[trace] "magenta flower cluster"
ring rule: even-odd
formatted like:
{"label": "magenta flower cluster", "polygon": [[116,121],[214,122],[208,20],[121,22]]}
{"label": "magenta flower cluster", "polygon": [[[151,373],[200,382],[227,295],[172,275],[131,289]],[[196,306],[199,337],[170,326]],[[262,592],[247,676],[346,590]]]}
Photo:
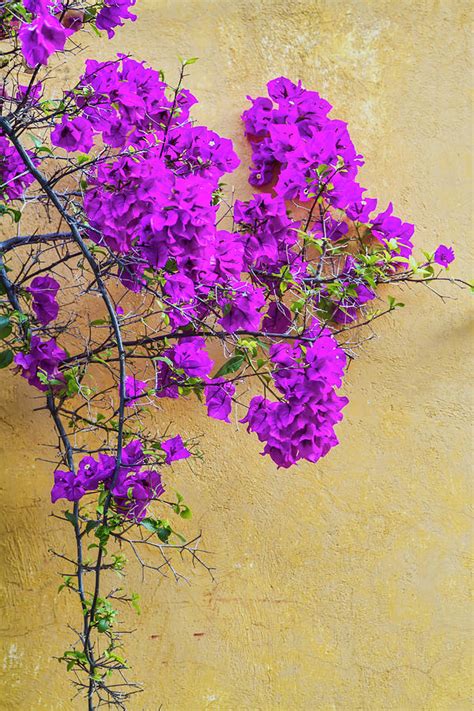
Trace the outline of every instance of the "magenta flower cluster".
{"label": "magenta flower cluster", "polygon": [[64,27],[61,23],[51,12],[50,6],[46,3],[36,2],[34,5],[36,16],[30,23],[23,23],[18,35],[20,40],[24,57],[27,63],[31,67],[38,65],[47,65],[50,56],[56,52],[63,51],[68,37],[73,33],[73,29]]}
{"label": "magenta flower cluster", "polygon": [[97,16],[96,21],[96,25],[97,29],[106,31],[108,35],[109,39],[113,37],[115,28],[119,26],[123,26],[123,20],[128,20],[135,21],[137,16],[130,12],[129,8],[135,4],[136,0],[105,0],[104,4]]}
{"label": "magenta flower cluster", "polygon": [[[21,159],[9,140],[0,133],[0,199],[13,200],[21,198],[27,188],[34,182],[34,178],[27,172]],[[28,152],[31,159],[37,162],[37,160],[30,151]]]}
{"label": "magenta flower cluster", "polygon": [[270,357],[274,367],[273,378],[277,389],[283,397],[277,401],[271,401],[261,396],[254,397],[251,401],[248,413],[241,421],[247,424],[249,431],[256,433],[260,441],[265,442],[263,454],[268,454],[278,466],[288,468],[301,459],[316,462],[338,443],[333,426],[342,419],[341,409],[348,403],[347,398],[338,396],[335,391],[342,383],[346,359],[344,352],[327,330],[321,329],[315,322],[311,330],[314,335],[318,334],[316,341],[308,347],[283,343],[273,345],[270,350]]}
{"label": "magenta flower cluster", "polygon": [[146,467],[146,460],[140,440],[133,440],[122,449],[120,466],[117,470],[117,462],[115,457],[100,452],[97,460],[90,456],[86,456],[81,459],[76,473],[69,470],[55,470],[54,484],[51,494],[51,499],[53,503],[60,499],[65,499],[71,501],[78,501],[88,492],[95,491],[101,487],[111,492],[116,509],[126,517],[138,521],[142,520],[146,515],[148,505],[163,494],[164,490],[159,472]]}
{"label": "magenta flower cluster", "polygon": [[29,349],[27,353],[20,352],[15,355],[15,363],[19,368],[23,377],[26,378],[29,384],[45,392],[51,389],[56,390],[60,389],[65,381],[64,375],[61,370],[61,366],[67,357],[67,353],[59,346],[53,338],[46,341],[41,340],[39,336],[33,335],[30,340]]}
{"label": "magenta flower cluster", "polygon": [[[129,442],[122,450],[120,464],[117,469],[117,458],[100,452],[97,459],[87,455],[80,460],[76,474],[69,470],[56,470],[51,497],[53,503],[60,499],[78,501],[88,492],[95,491],[101,487],[111,492],[116,510],[130,519],[141,521],[147,514],[147,508],[151,502],[159,498],[164,492],[160,473],[149,467],[142,443],[138,438]],[[180,435],[161,442],[161,448],[165,455],[165,463],[169,465],[176,461],[188,458],[191,454],[184,444]]]}
{"label": "magenta flower cluster", "polygon": [[[88,9],[84,4],[81,11],[70,11],[68,4],[58,0],[23,0],[24,8],[33,16],[30,22],[22,22],[18,34],[24,58],[28,66],[47,65],[49,59],[54,53],[64,51],[67,39],[76,32],[82,28],[86,13],[96,7],[97,3],[91,2]],[[130,12],[130,7],[135,4],[135,0],[104,0],[103,4],[95,18],[95,25],[97,29],[106,31],[109,38],[113,38],[115,28],[123,25],[124,20],[136,21],[136,16]]]}
{"label": "magenta flower cluster", "polygon": [[[334,211],[327,213],[325,229],[327,236],[336,241],[347,233],[346,217],[369,226],[375,239],[405,257],[411,254],[413,246],[410,240],[415,227],[392,216],[392,205],[371,219],[378,200],[364,196],[365,190],[357,181],[358,169],[364,162],[363,156],[357,153],[350,138],[346,123],[328,116],[332,106],[316,92],[305,90],[301,83],[295,84],[282,76],[267,84],[269,98],[261,97],[252,100],[252,105],[243,115],[246,133],[252,147],[254,167],[251,171],[249,180],[252,185],[261,187],[273,181],[275,193],[283,198],[305,202],[321,196]],[[343,210],[346,215],[337,219],[335,210]],[[320,233],[323,227],[317,226]]]}
{"label": "magenta flower cluster", "polygon": [[33,310],[39,322],[45,326],[57,318],[59,311],[59,307],[56,298],[60,285],[52,276],[36,276],[31,282],[27,290],[31,293],[33,298],[32,303]]}
{"label": "magenta flower cluster", "polygon": [[[278,341],[265,346],[266,377],[272,397],[254,396],[242,421],[264,444],[263,453],[285,469],[303,459],[314,463],[338,443],[334,429],[348,400],[338,395],[346,362],[345,354],[327,327],[330,322],[343,325],[358,320],[361,308],[376,297],[374,283],[364,276],[364,258],[374,250],[388,255],[378,262],[381,273],[390,274],[410,263],[414,226],[394,216],[392,204],[381,212],[358,181],[358,171],[365,161],[352,144],[346,123],[330,117],[331,105],[318,94],[282,76],[268,83],[268,96],[255,98],[242,117],[254,160],[248,182],[260,190],[247,201],[236,200],[228,209],[233,228],[225,230],[218,215],[221,181],[240,164],[230,140],[190,120],[196,97],[182,87],[174,95],[159,73],[122,54],[113,62],[88,61],[76,91],[65,96],[67,107],[51,131],[51,144],[67,152],[88,153],[104,145],[109,157],[84,169],[83,206],[87,239],[108,250],[115,260],[115,275],[129,291],[155,294],[171,339],[156,360],[154,385],[128,374],[125,383],[125,407],[138,409],[146,398],[176,398],[193,391],[204,397],[209,417],[229,422],[239,374],[227,377],[249,361],[240,349],[231,368],[213,374],[214,364],[199,333],[207,329],[230,340],[245,336]],[[150,501],[162,492],[161,477],[149,468],[138,439],[126,445],[119,468],[109,454],[82,458],[77,473],[57,470],[52,496],[75,501],[99,486],[111,490],[117,509],[136,519],[142,518]],[[56,0],[25,0],[32,22],[23,22],[18,33],[26,61],[31,67],[47,63],[51,53],[64,50],[66,40],[83,22],[71,17]],[[15,362],[29,383],[44,391],[65,386],[66,353],[56,343],[33,334],[28,352],[16,354]],[[21,196],[31,182],[9,141],[0,135],[0,179],[4,196],[12,200]],[[339,246],[356,233],[365,246],[362,254],[347,254],[332,264],[337,284],[325,283],[305,243]],[[58,318],[58,282],[50,276],[36,277],[28,287],[36,320],[45,327]],[[94,21],[111,38],[116,27],[136,17],[129,11],[135,0],[104,0]],[[191,456],[179,435],[161,444],[167,463]],[[306,309],[326,316],[303,321],[284,294],[289,287],[302,297]],[[446,268],[454,258],[453,249],[440,244],[432,260]],[[28,102],[40,100],[40,84],[29,92]],[[297,220],[289,212],[289,203],[300,207]]]}

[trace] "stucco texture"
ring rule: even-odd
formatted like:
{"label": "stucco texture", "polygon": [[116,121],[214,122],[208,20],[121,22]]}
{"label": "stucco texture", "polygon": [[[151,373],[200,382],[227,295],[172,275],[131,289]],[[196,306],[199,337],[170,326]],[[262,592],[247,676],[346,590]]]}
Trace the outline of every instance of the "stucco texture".
{"label": "stucco texture", "polygon": [[[147,575],[144,586],[133,566],[126,585],[142,594],[142,616],[129,619],[137,631],[128,642],[129,659],[146,690],[130,703],[131,711],[276,711],[462,711],[471,709],[472,616],[469,597],[471,534],[471,396],[469,364],[472,313],[467,293],[443,286],[450,298],[444,303],[427,289],[413,288],[402,292],[406,307],[378,324],[378,335],[350,367],[344,390],[351,400],[338,431],[342,444],[320,462],[283,473],[259,455],[259,443],[237,426],[206,420],[198,403],[175,406],[162,416],[175,421],[186,435],[203,434],[204,461],[177,469],[177,486],[195,511],[190,530],[202,530],[216,570],[215,584],[203,571],[190,574],[190,586]],[[247,94],[261,95],[268,80],[283,73],[317,90],[334,105],[334,115],[348,121],[355,144],[367,159],[361,182],[384,203],[393,199],[398,215],[417,224],[416,244],[432,249],[440,242],[454,245],[458,258],[450,273],[468,276],[472,220],[470,184],[470,3],[465,0],[170,0],[137,0],[138,21],[119,32],[111,45],[90,39],[87,55],[109,57],[116,51],[130,51],[176,79],[178,55],[198,58],[187,83],[200,100],[196,118],[235,140],[244,164],[234,179],[240,196],[250,194],[245,181],[249,155],[239,119]],[[0,414],[1,601],[0,708],[5,711],[76,710],[85,706],[73,696],[64,671],[53,658],[64,650],[70,638],[64,624],[80,614],[75,602],[57,593],[59,565],[47,549],[61,549],[67,532],[62,523],[50,517],[51,453],[40,444],[55,441],[51,423],[22,380],[2,372]],[[82,61],[78,56],[67,71],[73,77]]]}

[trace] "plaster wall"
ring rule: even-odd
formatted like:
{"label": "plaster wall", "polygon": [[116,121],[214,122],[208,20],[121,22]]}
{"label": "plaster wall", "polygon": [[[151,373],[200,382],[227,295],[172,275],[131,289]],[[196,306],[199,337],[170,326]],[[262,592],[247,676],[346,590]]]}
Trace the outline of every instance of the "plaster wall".
{"label": "plaster wall", "polygon": [[[236,426],[206,420],[198,403],[170,408],[166,413],[189,435],[204,432],[204,461],[197,466],[177,468],[177,487],[193,505],[195,529],[203,528],[205,546],[212,551],[217,583],[200,572],[190,576],[190,586],[150,577],[142,587],[137,570],[131,572],[127,584],[142,594],[142,616],[131,623],[139,629],[128,644],[129,658],[146,690],[130,704],[131,711],[277,711],[468,711],[471,707],[472,618],[469,598],[472,519],[470,515],[472,432],[468,424],[472,408],[469,357],[472,315],[467,294],[443,288],[452,298],[444,304],[427,288],[404,290],[405,308],[379,324],[378,336],[350,368],[344,390],[351,400],[338,431],[342,443],[322,462],[282,473],[260,456],[258,443]],[[88,56],[111,57],[115,51],[128,51],[164,70],[170,82],[177,74],[177,55],[200,58],[187,83],[200,100],[196,118],[235,140],[244,164],[235,178],[239,195],[250,194],[245,182],[248,153],[239,119],[247,94],[259,95],[268,80],[281,74],[300,79],[334,103],[334,115],[348,121],[355,144],[368,160],[361,180],[382,203],[393,200],[397,214],[417,225],[416,244],[432,249],[440,242],[454,245],[458,258],[451,273],[466,276],[472,239],[470,57],[470,3],[465,0],[157,0],[137,0],[138,21],[123,28],[110,45],[90,38]],[[85,707],[73,700],[64,672],[52,658],[67,646],[66,617],[78,616],[78,609],[56,593],[58,564],[47,552],[64,544],[65,528],[50,516],[51,469],[42,443],[55,441],[46,413],[36,413],[30,390],[21,379],[2,373],[0,383],[0,593],[1,597],[0,708],[6,711],[66,711]],[[83,61],[79,56],[64,72],[73,78]]]}

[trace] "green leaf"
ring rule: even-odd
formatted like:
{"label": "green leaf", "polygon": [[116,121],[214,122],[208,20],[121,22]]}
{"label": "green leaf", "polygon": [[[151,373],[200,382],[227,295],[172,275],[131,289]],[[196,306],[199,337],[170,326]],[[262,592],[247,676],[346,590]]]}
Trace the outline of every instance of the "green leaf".
{"label": "green leaf", "polygon": [[105,619],[102,619],[98,621],[97,625],[96,625],[99,632],[99,633],[103,633],[107,631],[109,629],[110,625],[109,621]]}
{"label": "green leaf", "polygon": [[294,313],[300,313],[303,309],[306,303],[306,299],[304,298],[300,298],[292,303],[290,307],[290,310]]}
{"label": "green leaf", "polygon": [[98,521],[91,520],[87,522],[85,529],[85,533],[88,534],[94,529],[98,527],[100,524],[100,522]]}
{"label": "green leaf", "polygon": [[[139,603],[139,601],[140,597],[138,593],[132,593],[131,596],[131,602],[132,606],[137,614],[140,615],[141,613],[141,609]],[[125,660],[122,662],[125,663]]]}
{"label": "green leaf", "polygon": [[397,300],[392,296],[388,296],[388,301],[389,309],[391,310],[395,310],[393,309],[404,307],[405,304],[401,302],[397,302]]}
{"label": "green leaf", "polygon": [[12,7],[12,11],[14,9],[15,13],[19,14],[27,22],[31,22],[32,17],[31,13],[27,12],[27,10],[23,7],[22,3],[18,2]]}
{"label": "green leaf", "polygon": [[169,366],[170,368],[174,368],[174,364],[172,360],[166,356],[160,356],[153,359],[154,361],[163,362]]}
{"label": "green leaf", "polygon": [[52,149],[46,146],[41,146],[41,147],[37,149],[37,154],[45,153],[52,156],[52,155],[54,155]]}
{"label": "green leaf", "polygon": [[13,361],[13,352],[9,349],[4,351],[0,352],[0,369],[2,369],[8,367]]}
{"label": "green leaf", "polygon": [[167,542],[172,532],[171,528],[167,521],[147,517],[140,523],[144,528],[149,531],[157,534],[160,540],[165,543]]}
{"label": "green leaf", "polygon": [[183,62],[183,66],[186,66],[191,65],[197,62],[198,61],[198,57],[193,57]]}
{"label": "green leaf", "polygon": [[12,326],[10,322],[10,320],[8,316],[0,316],[0,339],[4,339],[6,338],[11,334],[12,330]]}
{"label": "green leaf", "polygon": [[78,393],[80,388],[80,384],[77,378],[77,368],[73,368],[68,371],[64,371],[64,375],[66,382],[66,391],[68,396],[72,396]]}
{"label": "green leaf", "polygon": [[66,519],[67,520],[73,525],[75,525],[77,521],[77,518],[72,511],[64,511],[64,515]]}
{"label": "green leaf", "polygon": [[167,543],[171,534],[171,529],[163,526],[161,526],[157,529],[156,533],[157,533],[158,537],[163,543]]}
{"label": "green leaf", "polygon": [[184,519],[189,519],[192,517],[192,513],[189,507],[184,505],[180,512],[180,517]]}
{"label": "green leaf", "polygon": [[228,360],[224,363],[214,376],[216,378],[238,371],[242,365],[245,359],[245,355],[241,354],[233,356]]}
{"label": "green leaf", "polygon": [[43,145],[41,139],[36,136],[35,135],[30,133],[28,136],[34,144],[35,148],[39,148]]}
{"label": "green leaf", "polygon": [[141,521],[141,525],[147,530],[151,532],[156,532],[157,528],[156,522],[152,519],[150,518],[146,518]]}

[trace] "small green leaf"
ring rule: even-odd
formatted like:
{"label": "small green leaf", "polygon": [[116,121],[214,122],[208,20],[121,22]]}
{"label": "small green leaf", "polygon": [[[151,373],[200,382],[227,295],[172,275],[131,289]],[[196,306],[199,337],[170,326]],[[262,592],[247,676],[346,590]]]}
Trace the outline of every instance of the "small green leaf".
{"label": "small green leaf", "polygon": [[12,330],[12,326],[10,320],[8,316],[0,316],[0,340],[7,338],[11,334]]}
{"label": "small green leaf", "polygon": [[85,529],[85,533],[88,534],[94,529],[98,527],[100,524],[100,522],[98,521],[91,520],[87,522]]}
{"label": "small green leaf", "polygon": [[107,631],[110,625],[109,621],[105,619],[100,619],[97,624],[97,628],[100,633],[103,633]]}
{"label": "small green leaf", "polygon": [[393,309],[404,307],[405,304],[401,302],[397,302],[397,300],[392,296],[388,296],[388,301],[389,309],[391,310],[395,310]]}
{"label": "small green leaf", "polygon": [[233,356],[224,363],[214,376],[214,378],[221,377],[228,374],[233,373],[238,371],[242,365],[245,359],[245,355],[241,354],[238,354]]}
{"label": "small green leaf", "polygon": [[37,149],[37,154],[45,153],[49,155],[54,155],[53,151],[48,147],[46,146],[41,146],[41,147]]}
{"label": "small green leaf", "polygon": [[174,364],[172,360],[166,356],[160,356],[155,358],[154,359],[154,360],[159,362],[163,362],[169,366],[170,368],[174,368]]}
{"label": "small green leaf", "polygon": [[29,133],[28,136],[32,141],[34,145],[36,148],[40,148],[42,146],[42,142],[40,138],[39,138],[33,134]]}
{"label": "small green leaf", "polygon": [[156,524],[154,520],[150,518],[146,518],[141,521],[141,525],[147,530],[151,532],[155,532],[156,530]]}
{"label": "small green leaf", "polygon": [[2,369],[8,367],[13,361],[13,352],[9,349],[4,351],[0,352],[0,369]]}
{"label": "small green leaf", "polygon": [[78,165],[82,165],[90,161],[90,157],[86,154],[79,154],[76,158]]}
{"label": "small green leaf", "polygon": [[184,505],[180,512],[180,517],[184,519],[189,519],[192,517],[192,513],[189,507]]}
{"label": "small green leaf", "polygon": [[137,614],[140,615],[141,613],[141,609],[139,604],[139,600],[140,598],[138,593],[132,593],[131,596],[131,602],[132,606]]}
{"label": "small green leaf", "polygon": [[166,527],[160,526],[157,530],[156,532],[158,536],[158,537],[163,543],[167,543],[171,534],[171,529]]}

